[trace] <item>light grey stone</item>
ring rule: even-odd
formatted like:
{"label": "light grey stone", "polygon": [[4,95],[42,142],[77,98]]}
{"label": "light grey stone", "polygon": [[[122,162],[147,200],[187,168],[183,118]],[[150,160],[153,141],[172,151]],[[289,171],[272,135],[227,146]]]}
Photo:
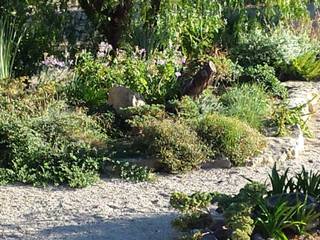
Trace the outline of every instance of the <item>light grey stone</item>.
{"label": "light grey stone", "polygon": [[108,95],[108,105],[112,106],[118,113],[122,108],[133,107],[137,107],[145,105],[145,102],[143,98],[140,94],[134,92],[128,88],[119,86],[120,87],[113,87],[110,91]]}

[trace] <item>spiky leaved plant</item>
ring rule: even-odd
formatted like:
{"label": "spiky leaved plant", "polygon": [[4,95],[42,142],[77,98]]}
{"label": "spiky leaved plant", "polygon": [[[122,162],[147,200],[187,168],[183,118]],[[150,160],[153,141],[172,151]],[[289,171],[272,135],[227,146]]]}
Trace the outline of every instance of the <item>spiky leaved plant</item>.
{"label": "spiky leaved plant", "polygon": [[13,66],[18,49],[23,35],[23,31],[19,32],[16,29],[14,20],[10,18],[1,16],[0,19],[0,80],[9,78],[12,76]]}

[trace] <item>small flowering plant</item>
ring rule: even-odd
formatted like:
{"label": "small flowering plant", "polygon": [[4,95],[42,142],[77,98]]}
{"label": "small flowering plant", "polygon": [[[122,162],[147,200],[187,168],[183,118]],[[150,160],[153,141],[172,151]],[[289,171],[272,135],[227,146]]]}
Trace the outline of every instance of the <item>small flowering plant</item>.
{"label": "small flowering plant", "polygon": [[123,69],[126,86],[137,92],[141,93],[145,98],[151,102],[160,103],[164,102],[167,98],[173,98],[178,94],[180,85],[179,82],[183,71],[186,66],[186,59],[181,52],[176,50],[156,52],[151,55],[146,56],[146,50],[137,47],[131,52],[124,52],[122,51],[117,54],[115,61],[119,69]]}
{"label": "small flowering plant", "polygon": [[113,49],[112,45],[108,43],[103,41],[103,42],[100,43],[98,47],[97,58],[102,58],[107,57],[111,54],[110,53]]}
{"label": "small flowering plant", "polygon": [[[152,93],[152,97],[156,100],[160,99],[164,100],[170,98],[174,98],[179,92],[180,83],[181,79],[182,73],[186,67],[186,59],[180,51],[160,52],[154,54],[153,59],[150,60],[151,63],[148,68],[150,71],[153,67],[153,72],[148,71],[149,75],[150,90]],[[154,64],[152,67],[152,62]]]}
{"label": "small flowering plant", "polygon": [[80,54],[75,70],[77,76],[72,84],[69,92],[76,101],[80,101],[93,106],[99,106],[105,104],[107,93],[112,86],[125,86],[136,92],[141,94],[148,103],[164,103],[166,100],[175,98],[179,94],[182,73],[186,67],[186,58],[178,51],[167,51],[157,52],[147,56],[145,50],[137,48],[129,50],[116,50],[114,57],[109,54],[112,49],[108,43],[101,43],[97,55],[86,52]]}
{"label": "small flowering plant", "polygon": [[46,69],[50,68],[65,69],[69,67],[69,66],[73,64],[73,62],[72,60],[66,61],[62,61],[60,60],[56,57],[52,55],[51,56],[47,56],[45,53],[44,58],[45,59],[41,62],[43,67],[48,68]]}

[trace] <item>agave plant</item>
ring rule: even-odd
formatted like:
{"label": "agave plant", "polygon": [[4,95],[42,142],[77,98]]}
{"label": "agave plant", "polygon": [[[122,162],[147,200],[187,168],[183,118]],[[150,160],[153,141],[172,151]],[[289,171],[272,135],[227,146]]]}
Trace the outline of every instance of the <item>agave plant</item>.
{"label": "agave plant", "polygon": [[23,31],[18,33],[16,29],[14,20],[11,19],[6,17],[1,16],[0,19],[0,80],[9,78],[12,76],[13,66],[15,59],[16,54],[18,50],[20,42],[21,42],[23,34]]}

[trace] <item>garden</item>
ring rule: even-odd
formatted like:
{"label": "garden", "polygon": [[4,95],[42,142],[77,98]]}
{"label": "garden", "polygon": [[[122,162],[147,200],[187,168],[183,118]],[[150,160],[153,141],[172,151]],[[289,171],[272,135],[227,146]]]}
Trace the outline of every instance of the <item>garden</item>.
{"label": "garden", "polygon": [[[320,114],[318,108],[320,100],[320,0],[254,0],[77,0],[0,0],[0,216],[0,239],[135,239],[254,240],[320,239],[320,130]],[[129,219],[137,213],[142,220],[152,214],[170,213],[175,217],[154,221],[158,234],[142,235],[144,231],[148,232],[142,221],[137,235],[116,226],[113,218]],[[97,223],[89,232],[90,224],[78,229],[72,225],[81,225],[90,221]],[[102,222],[114,230],[114,234],[100,227]],[[166,227],[161,228],[163,222],[169,223],[174,234]],[[72,230],[62,229],[68,225],[73,226]]]}

